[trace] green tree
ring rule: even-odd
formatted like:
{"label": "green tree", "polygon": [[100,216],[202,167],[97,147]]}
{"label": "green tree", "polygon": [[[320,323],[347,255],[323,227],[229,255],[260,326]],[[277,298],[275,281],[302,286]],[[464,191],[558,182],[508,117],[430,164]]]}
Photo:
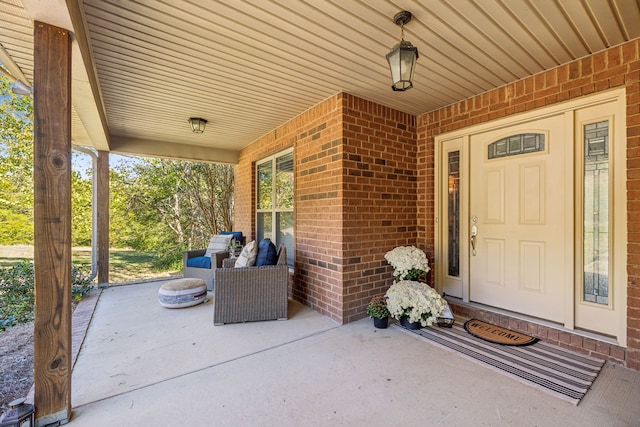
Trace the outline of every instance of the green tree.
{"label": "green tree", "polygon": [[87,246],[91,245],[92,237],[92,182],[90,176],[91,171],[87,171],[90,177],[85,177],[79,172],[73,169],[72,174],[72,190],[71,194],[72,202],[72,245],[77,246]]}
{"label": "green tree", "polygon": [[30,97],[14,95],[10,89],[12,84],[4,75],[0,75],[0,220],[0,244],[33,243],[33,104]]}
{"label": "green tree", "polygon": [[191,245],[196,244],[201,245],[208,242],[210,236],[222,231],[228,231],[233,229],[233,203],[234,181],[234,170],[232,166],[218,164],[183,162],[178,162],[180,170],[179,176],[182,181],[182,187],[188,196],[190,209],[198,214],[192,216],[189,240]]}
{"label": "green tree", "polygon": [[[158,159],[133,159],[124,162],[110,171],[110,243],[116,247],[127,247],[158,253],[158,267],[178,266],[182,250],[205,246],[211,236],[222,230],[231,230],[233,222],[233,166]],[[33,243],[33,107],[30,97],[16,96],[10,90],[11,84],[4,76],[0,76],[0,172],[0,244]],[[83,173],[74,170],[72,174],[72,245],[90,245],[92,236],[92,201],[91,170]]]}
{"label": "green tree", "polygon": [[129,247],[133,248],[137,246],[133,242],[133,231],[132,224],[136,224],[134,214],[127,208],[129,187],[126,183],[127,179],[126,173],[119,169],[110,169],[109,174],[110,191],[109,208],[110,212],[109,219],[109,239],[111,247],[124,248]]}
{"label": "green tree", "polygon": [[[33,236],[33,105],[32,98],[16,95],[11,92],[11,82],[2,74],[0,80],[0,152],[0,244],[33,244]],[[72,172],[72,241],[74,245],[89,245],[91,241],[91,202],[92,196],[91,181],[76,171]]]}
{"label": "green tree", "polygon": [[146,159],[122,165],[112,174],[111,189],[112,217],[127,217],[127,222],[116,225],[112,219],[112,230],[117,227],[122,230],[117,237],[119,242],[136,249],[164,254],[158,257],[158,264],[179,266],[182,250],[205,246],[211,236],[219,231],[232,229],[233,195],[233,166],[160,159]]}

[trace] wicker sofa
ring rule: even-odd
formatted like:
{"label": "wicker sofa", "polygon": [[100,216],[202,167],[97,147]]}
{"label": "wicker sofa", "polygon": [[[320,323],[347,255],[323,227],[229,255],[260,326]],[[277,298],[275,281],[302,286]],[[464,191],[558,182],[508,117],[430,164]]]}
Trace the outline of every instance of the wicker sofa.
{"label": "wicker sofa", "polygon": [[267,320],[287,320],[288,290],[289,271],[285,246],[281,245],[278,251],[277,264],[271,265],[234,268],[235,260],[229,259],[223,260],[223,268],[215,269],[215,287],[213,320],[215,325],[230,323]]}
{"label": "wicker sofa", "polygon": [[[205,256],[207,249],[202,249],[192,250],[183,252],[183,276],[186,278],[195,278],[204,280],[208,291],[213,291],[214,285],[214,275],[215,269],[222,267],[222,260],[230,257],[228,250],[221,251],[212,249],[210,267],[206,268],[193,258],[201,258]],[[219,235],[213,236],[212,240],[209,244],[210,249],[212,244],[216,245],[215,239],[221,235],[232,236],[240,241],[241,244],[237,247],[235,255],[238,255],[246,241],[246,239],[241,232],[230,231],[232,232],[222,231]],[[193,265],[189,266],[189,260],[194,261]],[[222,246],[226,248],[226,244]]]}
{"label": "wicker sofa", "polygon": [[192,250],[183,252],[183,276],[186,278],[195,278],[204,280],[208,291],[213,291],[214,285],[214,275],[216,268],[222,268],[223,260],[229,258],[229,251],[212,253],[211,256],[211,268],[189,267],[187,264],[188,259],[197,257],[201,257],[205,255],[207,249],[199,249],[197,250]]}

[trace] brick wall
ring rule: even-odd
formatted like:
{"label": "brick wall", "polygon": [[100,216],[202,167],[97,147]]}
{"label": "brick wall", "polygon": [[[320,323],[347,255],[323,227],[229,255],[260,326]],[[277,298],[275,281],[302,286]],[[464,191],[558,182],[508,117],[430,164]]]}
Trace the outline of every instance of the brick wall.
{"label": "brick wall", "polygon": [[255,161],[286,148],[294,146],[295,174],[295,276],[292,281],[291,296],[343,324],[363,317],[366,304],[372,295],[383,293],[391,283],[391,269],[384,260],[384,254],[395,246],[415,244],[424,249],[432,264],[434,251],[434,137],[440,134],[617,87],[625,87],[627,91],[628,245],[628,350],[544,328],[531,331],[537,326],[507,318],[493,319],[491,313],[480,310],[474,314],[533,333],[545,339],[565,345],[621,362],[634,369],[640,369],[640,201],[640,75],[639,40],[628,43],[423,115],[417,118],[348,94],[339,94],[310,109],[242,150],[236,172],[235,227],[254,239],[255,221]]}
{"label": "brick wall", "polygon": [[[625,87],[627,92],[627,159],[628,219],[628,310],[628,350],[602,344],[594,354],[621,361],[631,368],[640,370],[640,79],[639,40],[631,42],[565,65],[426,114],[417,118],[418,157],[418,241],[424,244],[429,258],[433,259],[434,237],[434,139],[437,135],[481,123],[546,106],[617,87]],[[588,348],[595,344],[572,333],[558,343],[591,352]]]}
{"label": "brick wall", "polygon": [[417,241],[416,222],[416,148],[415,117],[350,95],[344,95],[343,184],[343,274],[344,308],[342,321],[346,323],[364,317],[366,306],[373,295],[384,294],[392,282],[392,269],[384,259],[384,254],[397,246],[415,245]]}
{"label": "brick wall", "polygon": [[293,297],[319,312],[340,321],[343,303],[342,282],[342,189],[343,181],[341,168],[342,160],[342,119],[343,99],[342,95],[338,95],[307,112],[310,120],[310,126],[301,126],[296,133],[294,147],[295,173],[295,204],[294,208],[295,220],[295,272],[293,290]]}
{"label": "brick wall", "polygon": [[287,148],[294,147],[294,201],[295,266],[290,288],[290,295],[319,312],[338,320],[341,316],[342,306],[342,279],[341,275],[342,241],[342,118],[342,95],[337,95],[312,108],[256,141],[239,153],[239,164],[236,168],[235,227],[255,239],[255,162]]}
{"label": "brick wall", "polygon": [[362,318],[371,296],[385,292],[392,280],[391,271],[384,260],[384,253],[396,246],[416,243],[416,180],[415,117],[347,94],[338,94],[304,113],[240,151],[239,163],[236,169],[235,228],[255,239],[255,162],[288,147],[294,147],[295,200],[295,271],[291,287],[291,297],[342,323]]}
{"label": "brick wall", "polygon": [[294,147],[294,193],[295,275],[290,283],[290,296],[308,305],[317,311],[338,319],[343,297],[339,289],[340,281],[333,259],[340,250],[341,238],[339,230],[341,226],[341,191],[340,159],[342,130],[342,98],[339,94],[310,109],[241,150],[235,174],[234,228],[248,235],[248,240],[255,239],[256,222],[255,215],[256,196],[255,191],[255,162],[290,147]]}

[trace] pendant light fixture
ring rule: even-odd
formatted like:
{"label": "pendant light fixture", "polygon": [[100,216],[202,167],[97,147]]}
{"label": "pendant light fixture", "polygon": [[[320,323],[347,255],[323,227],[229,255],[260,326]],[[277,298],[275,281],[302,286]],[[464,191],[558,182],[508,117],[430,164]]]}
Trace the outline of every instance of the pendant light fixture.
{"label": "pendant light fixture", "polygon": [[391,88],[395,91],[405,91],[413,87],[412,81],[416,62],[418,58],[418,49],[409,42],[404,40],[404,25],[410,21],[412,17],[411,13],[407,11],[401,11],[394,16],[394,22],[401,27],[401,41],[385,56],[389,64],[393,84]]}

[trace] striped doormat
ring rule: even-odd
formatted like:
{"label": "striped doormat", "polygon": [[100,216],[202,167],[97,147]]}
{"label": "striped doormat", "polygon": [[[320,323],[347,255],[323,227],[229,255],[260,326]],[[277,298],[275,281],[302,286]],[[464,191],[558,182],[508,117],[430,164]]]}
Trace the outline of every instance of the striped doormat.
{"label": "striped doormat", "polygon": [[602,368],[604,361],[593,357],[587,356],[541,341],[531,345],[522,347],[506,346],[485,341],[468,334],[457,320],[452,328],[428,327],[415,330],[407,330],[397,324],[393,325],[409,333],[415,334],[444,349],[455,351],[462,356],[542,390],[577,405],[588,390]]}

